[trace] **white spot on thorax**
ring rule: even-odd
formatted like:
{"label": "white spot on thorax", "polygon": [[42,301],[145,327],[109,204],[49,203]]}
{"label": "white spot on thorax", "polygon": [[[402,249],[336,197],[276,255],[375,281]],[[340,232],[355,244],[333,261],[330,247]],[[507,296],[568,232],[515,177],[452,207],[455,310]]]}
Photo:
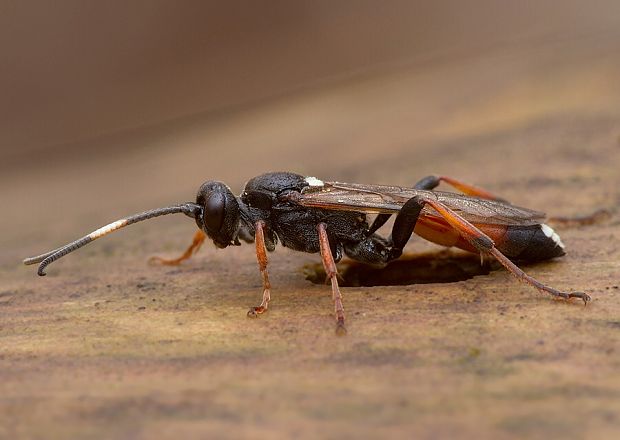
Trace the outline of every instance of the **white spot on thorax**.
{"label": "white spot on thorax", "polygon": [[563,249],[565,247],[560,238],[558,234],[549,226],[545,224],[541,224],[541,228],[543,233],[548,237],[552,239],[555,243]]}
{"label": "white spot on thorax", "polygon": [[316,187],[324,186],[324,182],[320,180],[315,177],[306,177],[305,181],[311,186]]}

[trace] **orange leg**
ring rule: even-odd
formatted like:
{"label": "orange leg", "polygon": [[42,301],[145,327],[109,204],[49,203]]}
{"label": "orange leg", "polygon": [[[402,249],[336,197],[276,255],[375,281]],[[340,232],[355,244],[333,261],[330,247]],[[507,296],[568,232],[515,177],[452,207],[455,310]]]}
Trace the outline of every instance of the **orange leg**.
{"label": "orange leg", "polygon": [[192,243],[183,254],[179,257],[175,259],[164,259],[160,257],[156,256],[149,258],[148,262],[151,264],[158,264],[172,266],[177,266],[183,261],[188,259],[197,252],[205,240],[206,235],[203,231],[199,230],[195,233]]}
{"label": "orange leg", "polygon": [[326,230],[326,226],[324,223],[320,223],[317,227],[319,239],[321,257],[327,276],[331,283],[332,293],[337,321],[336,333],[340,335],[346,334],[344,309],[342,301],[342,296],[339,287],[337,278],[338,274],[336,265],[330,248],[329,241]]}
{"label": "orange leg", "polygon": [[492,255],[509,271],[519,280],[531,285],[541,292],[545,292],[555,297],[567,299],[574,298],[580,298],[586,303],[591,299],[588,294],[581,292],[571,292],[569,293],[557,290],[543,284],[534,278],[528,275],[513,263],[495,247],[493,240],[473,225],[453,211],[440,203],[431,199],[424,199],[423,202],[431,206],[456,230],[477,249],[482,253],[486,253]]}
{"label": "orange leg", "polygon": [[446,183],[450,185],[465,194],[480,198],[494,200],[503,201],[503,199],[487,191],[466,183],[457,180],[446,176],[439,176],[438,180]]}
{"label": "orange leg", "polygon": [[268,275],[267,264],[268,266],[268,260],[264,236],[264,221],[258,221],[255,225],[255,236],[256,252],[263,283],[263,296],[261,304],[257,307],[253,307],[247,312],[248,317],[255,317],[267,311],[270,298],[270,291],[271,287]]}
{"label": "orange leg", "polygon": [[[494,195],[489,192],[449,177],[431,175],[425,177],[417,182],[414,186],[415,189],[432,191],[443,181],[465,194],[480,198],[493,200],[508,203],[507,201]],[[389,214],[379,214],[375,219],[369,230],[370,234],[375,232],[387,222],[391,215]]]}

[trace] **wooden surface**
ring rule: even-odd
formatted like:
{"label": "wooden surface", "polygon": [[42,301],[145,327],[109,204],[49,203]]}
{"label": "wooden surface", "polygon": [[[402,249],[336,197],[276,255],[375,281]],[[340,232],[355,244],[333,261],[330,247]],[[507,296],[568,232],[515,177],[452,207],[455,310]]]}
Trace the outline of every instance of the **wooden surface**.
{"label": "wooden surface", "polygon": [[[30,166],[3,172],[0,190],[3,205],[0,271],[0,438],[197,438],[342,437],[489,438],[617,438],[620,432],[620,235],[617,208],[620,198],[620,61],[616,37],[608,39],[582,39],[523,52],[520,48],[357,79],[299,93],[213,119],[190,119],[95,140],[102,152],[76,159],[69,153],[34,158]],[[336,338],[329,287],[306,281],[303,271],[320,259],[279,248],[269,257],[273,300],[270,313],[255,320],[246,319],[247,308],[260,302],[260,280],[252,245],[219,251],[207,244],[195,258],[175,269],[147,266],[148,255],[176,256],[190,242],[195,226],[181,216],[150,221],[105,238],[50,266],[47,278],[37,278],[34,268],[19,265],[22,258],[53,248],[126,214],[191,198],[203,179],[225,180],[238,192],[246,179],[263,172],[282,169],[344,181],[408,185],[427,174],[442,173],[475,183],[519,204],[557,215],[582,215],[606,207],[612,216],[599,224],[558,230],[567,248],[567,257],[526,267],[527,272],[554,287],[589,291],[594,300],[588,305],[555,301],[517,282],[503,269],[461,282],[396,286],[343,288],[349,334]],[[441,249],[413,238],[408,253]]]}

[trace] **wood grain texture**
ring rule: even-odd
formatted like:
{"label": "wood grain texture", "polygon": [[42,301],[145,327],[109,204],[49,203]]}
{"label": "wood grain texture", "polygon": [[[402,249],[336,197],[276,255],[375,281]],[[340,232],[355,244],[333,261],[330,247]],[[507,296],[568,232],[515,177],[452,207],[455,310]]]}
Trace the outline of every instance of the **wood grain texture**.
{"label": "wood grain texture", "polygon": [[[620,235],[617,209],[620,198],[620,62],[617,37],[582,39],[525,50],[519,47],[315,88],[214,119],[179,121],[91,142],[102,147],[121,148],[124,154],[89,153],[89,158],[50,157],[48,163],[5,172],[0,178],[3,209],[0,266],[0,438],[78,437],[83,438],[312,438],[375,437],[456,438],[617,438],[620,428]],[[268,313],[252,321],[246,317],[247,308],[260,302],[262,288],[252,245],[219,251],[208,245],[177,269],[146,265],[149,255],[177,256],[189,242],[196,225],[184,218],[166,218],[137,225],[100,240],[53,265],[44,279],[19,263],[22,258],[57,246],[115,218],[156,206],[190,200],[203,179],[226,180],[237,193],[246,179],[267,170],[290,170],[331,180],[407,185],[432,172],[458,177],[523,206],[557,215],[582,215],[604,207],[613,214],[599,224],[558,230],[568,250],[565,258],[526,267],[528,273],[557,288],[588,291],[594,300],[587,306],[552,300],[519,283],[503,270],[461,282],[388,287],[342,288],[349,335],[336,338],[330,288],[304,280],[303,265],[319,262],[319,256],[295,253],[279,248],[270,257],[271,301]],[[413,238],[407,252],[440,249]]]}

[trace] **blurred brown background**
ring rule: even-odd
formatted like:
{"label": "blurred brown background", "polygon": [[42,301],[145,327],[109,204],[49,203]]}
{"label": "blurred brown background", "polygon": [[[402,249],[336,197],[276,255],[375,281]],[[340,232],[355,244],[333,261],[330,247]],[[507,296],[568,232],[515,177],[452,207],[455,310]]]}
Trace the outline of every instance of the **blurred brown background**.
{"label": "blurred brown background", "polygon": [[[82,2],[3,2],[0,17],[0,88],[0,179],[5,207],[2,248],[20,243],[24,236],[14,229],[25,222],[20,206],[37,194],[37,203],[29,208],[32,217],[55,219],[69,214],[66,208],[93,211],[77,190],[99,194],[100,212],[119,212],[190,197],[202,179],[224,179],[236,189],[250,176],[271,169],[287,169],[328,177],[373,179],[371,167],[358,168],[370,157],[387,170],[399,155],[393,149],[408,150],[409,178],[395,183],[408,184],[418,176],[414,165],[424,161],[419,152],[435,143],[500,130],[514,124],[532,122],[551,107],[565,111],[580,108],[584,99],[605,107],[617,105],[607,86],[615,87],[620,5],[612,0],[592,2],[570,1],[505,2],[489,1],[397,2],[182,2],[163,1],[86,3]],[[428,164],[429,172],[445,171]],[[342,175],[343,169],[360,172]]]}
{"label": "blurred brown background", "polygon": [[[464,5],[458,1],[422,2],[401,1],[305,2],[275,1],[266,2],[244,1],[220,2],[188,1],[181,3],[170,1],[104,2],[63,1],[59,3],[3,1],[0,25],[2,104],[0,115],[2,163],[13,157],[22,158],[33,151],[195,115],[234,110],[315,86],[343,81],[350,77],[449,62],[527,48],[535,52],[563,42],[562,56],[573,57],[586,41],[614,36],[620,7],[615,1],[553,1],[521,2],[477,1]],[[596,53],[598,48],[588,45],[588,50]]]}
{"label": "blurred brown background", "polygon": [[[330,430],[335,435],[415,435],[419,436],[613,438],[619,429],[618,240],[616,208],[620,200],[620,1],[313,1],[183,1],[85,2],[0,1],[0,267],[0,436],[29,436],[53,432],[61,436],[163,437],[216,435],[233,437],[296,436]],[[262,320],[247,322],[244,309],[259,297],[258,279],[252,247],[215,252],[210,246],[177,272],[145,266],[148,254],[172,255],[184,248],[196,226],[177,217],[152,221],[107,238],[54,265],[45,279],[19,264],[22,258],[52,248],[129,213],[191,199],[204,179],[224,180],[238,193],[246,179],[270,170],[289,170],[326,179],[407,185],[430,173],[448,174],[487,188],[518,203],[558,215],[583,215],[602,207],[615,214],[603,225],[561,232],[570,252],[563,260],[530,267],[527,271],[558,287],[586,289],[596,298],[588,309],[559,305],[518,284],[502,271],[461,283],[345,290],[351,325],[347,339],[334,341],[328,291],[303,279],[302,268],[317,258],[278,249],[272,258],[274,309]],[[413,239],[410,251],[437,248]]]}
{"label": "blurred brown background", "polygon": [[[361,156],[368,155],[387,164],[397,156],[389,148],[410,149],[409,164],[419,162],[413,149],[429,148],[430,142],[475,134],[483,126],[488,133],[522,120],[526,123],[561,100],[561,109],[579,108],[582,99],[601,100],[597,105],[616,105],[606,88],[616,77],[619,4],[614,1],[473,2],[465,5],[458,1],[428,2],[182,2],[165,1],[88,3],[68,0],[60,3],[3,1],[0,17],[0,88],[0,172],[5,204],[18,207],[45,186],[45,193],[30,210],[34,216],[58,218],[69,202],[74,207],[84,196],[70,193],[75,189],[88,190],[78,183],[87,176],[91,193],[100,193],[101,212],[123,203],[119,198],[130,197],[127,208],[136,207],[136,200],[157,203],[190,196],[201,181],[208,178],[225,179],[237,188],[248,176],[272,169],[289,169],[323,176],[332,170],[357,169]],[[4,214],[5,234],[24,222],[21,210],[13,208]],[[493,107],[509,83],[513,88],[505,99],[516,100],[498,114]],[[469,116],[471,105],[485,105],[483,118]],[[362,172],[338,177],[369,179],[368,168]],[[541,96],[540,88],[555,86],[554,97]],[[115,172],[102,172],[101,160]],[[575,81],[565,79],[568,70]]]}

